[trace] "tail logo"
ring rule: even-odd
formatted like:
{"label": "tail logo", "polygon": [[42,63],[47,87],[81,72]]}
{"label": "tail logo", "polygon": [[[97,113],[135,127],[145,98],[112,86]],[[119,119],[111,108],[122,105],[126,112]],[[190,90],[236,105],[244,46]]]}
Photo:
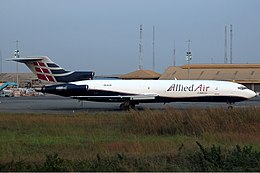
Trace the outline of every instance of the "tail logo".
{"label": "tail logo", "polygon": [[39,79],[48,81],[55,82],[55,80],[53,76],[51,76],[51,74],[49,70],[48,68],[47,70],[45,63],[41,62],[34,62],[35,69],[37,76]]}

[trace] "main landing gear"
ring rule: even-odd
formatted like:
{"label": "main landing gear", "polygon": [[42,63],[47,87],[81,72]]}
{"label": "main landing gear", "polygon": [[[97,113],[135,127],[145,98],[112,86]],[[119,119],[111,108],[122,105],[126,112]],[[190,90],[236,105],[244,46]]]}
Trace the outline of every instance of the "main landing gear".
{"label": "main landing gear", "polygon": [[120,109],[123,110],[127,110],[134,109],[136,104],[132,102],[125,102],[121,104],[120,105]]}

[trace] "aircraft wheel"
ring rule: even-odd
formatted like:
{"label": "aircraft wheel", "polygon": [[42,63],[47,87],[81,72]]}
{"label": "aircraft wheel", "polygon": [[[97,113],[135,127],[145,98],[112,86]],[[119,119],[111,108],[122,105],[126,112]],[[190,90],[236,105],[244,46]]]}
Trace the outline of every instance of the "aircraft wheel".
{"label": "aircraft wheel", "polygon": [[232,110],[233,108],[232,104],[231,106],[230,104],[228,107],[229,110]]}
{"label": "aircraft wheel", "polygon": [[228,106],[229,104],[228,109],[231,110],[233,109],[233,104],[234,106],[235,102],[227,101]]}
{"label": "aircraft wheel", "polygon": [[120,109],[123,110],[127,110],[134,109],[135,108],[135,104],[133,103],[127,102],[123,102],[125,103],[120,104]]}
{"label": "aircraft wheel", "polygon": [[134,103],[130,103],[130,105],[129,105],[131,109],[135,109],[135,104]]}
{"label": "aircraft wheel", "polygon": [[129,110],[129,103],[125,102],[121,104],[120,105],[120,109],[123,110]]}

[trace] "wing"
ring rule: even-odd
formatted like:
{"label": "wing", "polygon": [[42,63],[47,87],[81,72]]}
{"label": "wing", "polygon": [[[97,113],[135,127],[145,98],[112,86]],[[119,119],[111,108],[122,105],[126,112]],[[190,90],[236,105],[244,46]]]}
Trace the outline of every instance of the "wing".
{"label": "wing", "polygon": [[81,100],[93,101],[100,102],[114,102],[131,101],[140,101],[155,100],[158,95],[159,94],[143,94],[139,95],[127,95],[109,96],[71,96],[71,98]]}

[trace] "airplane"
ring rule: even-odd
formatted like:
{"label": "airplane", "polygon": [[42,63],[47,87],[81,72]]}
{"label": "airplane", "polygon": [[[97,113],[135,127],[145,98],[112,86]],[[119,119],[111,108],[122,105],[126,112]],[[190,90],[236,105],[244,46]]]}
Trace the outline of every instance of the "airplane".
{"label": "airplane", "polygon": [[[230,105],[229,108],[232,108],[232,104],[252,98],[256,96],[256,93],[245,86],[234,82],[210,80],[118,80],[80,80],[72,79],[70,75],[67,79],[65,75],[63,78],[66,83],[42,86],[38,91],[51,94],[68,97],[74,99],[99,102],[117,102],[121,103],[119,108],[127,110],[131,108],[135,108],[135,105],[142,103],[158,103],[181,102],[225,102]],[[39,79],[49,79],[48,75],[58,81],[55,75],[58,73],[49,73],[52,72],[58,68],[59,72],[66,71],[50,60],[48,57],[43,56],[41,57],[19,58],[9,59],[18,62],[25,63]],[[45,77],[41,77],[38,73]],[[37,67],[41,70],[36,70]],[[56,65],[49,65],[54,64]]]}

